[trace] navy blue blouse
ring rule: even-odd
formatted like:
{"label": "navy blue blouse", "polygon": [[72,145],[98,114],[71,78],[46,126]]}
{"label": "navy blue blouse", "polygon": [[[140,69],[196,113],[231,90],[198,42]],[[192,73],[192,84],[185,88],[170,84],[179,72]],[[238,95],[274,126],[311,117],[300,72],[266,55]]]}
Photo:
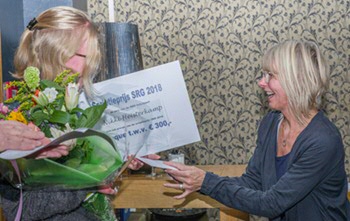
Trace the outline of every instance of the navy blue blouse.
{"label": "navy blue blouse", "polygon": [[272,111],[262,120],[258,132],[257,146],[253,155],[250,160],[245,173],[240,177],[221,177],[209,172],[206,173],[200,192],[209,196],[228,206],[253,214],[267,217],[271,220],[278,221],[282,219],[296,221],[309,221],[332,220],[343,221],[347,220],[349,205],[347,198],[347,178],[344,163],[344,149],[340,133],[333,123],[320,111],[298,137],[288,157],[287,168],[283,175],[278,180],[276,173],[276,144],[280,112]]}

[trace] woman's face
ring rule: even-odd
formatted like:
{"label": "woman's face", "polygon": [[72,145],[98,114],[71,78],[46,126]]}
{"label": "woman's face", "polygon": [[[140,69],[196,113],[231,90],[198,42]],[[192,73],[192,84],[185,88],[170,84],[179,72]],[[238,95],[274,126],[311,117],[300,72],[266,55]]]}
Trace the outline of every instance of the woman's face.
{"label": "woman's face", "polygon": [[81,46],[75,54],[74,56],[69,59],[66,63],[67,68],[69,68],[75,72],[83,73],[85,65],[85,62],[87,50],[87,38],[84,38],[83,42],[82,42]]}
{"label": "woman's face", "polygon": [[[288,105],[288,100],[287,96],[278,79],[278,75],[276,75],[271,73],[267,73],[263,75],[263,77],[259,80],[258,85],[266,92],[268,99],[269,107],[272,109],[281,111],[282,112],[287,109]],[[268,75],[270,76],[265,76]]]}

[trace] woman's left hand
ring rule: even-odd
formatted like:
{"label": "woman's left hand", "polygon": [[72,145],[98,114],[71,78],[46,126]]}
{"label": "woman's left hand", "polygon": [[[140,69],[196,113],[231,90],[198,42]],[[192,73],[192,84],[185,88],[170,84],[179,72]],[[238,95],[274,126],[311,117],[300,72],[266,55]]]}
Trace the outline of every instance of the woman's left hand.
{"label": "woman's left hand", "polygon": [[[139,170],[143,165],[144,167],[144,163],[138,159],[136,158],[134,158],[128,166],[128,168],[134,170]],[[150,159],[153,159],[151,160],[156,160],[160,159],[160,156],[156,154],[150,154],[142,157]],[[134,156],[128,156],[128,160],[132,157]]]}
{"label": "woman's left hand", "polygon": [[[68,155],[69,151],[69,147],[64,145],[57,145],[59,146],[54,146],[45,148],[37,152],[30,157],[32,157],[36,159],[51,158],[57,158]],[[35,131],[40,131],[40,129],[34,124],[30,122],[28,125],[28,127]],[[51,141],[49,138],[45,137],[41,140],[42,145],[46,145],[50,143]]]}
{"label": "woman's left hand", "polygon": [[[116,188],[112,188],[111,186],[106,185],[104,186],[100,186],[98,190],[98,192],[109,195],[114,195],[117,193],[117,189]],[[136,170],[140,169],[144,164],[144,163],[136,158],[134,158],[128,166],[129,169]],[[151,154],[144,157],[156,160],[160,158],[160,156],[155,154]],[[133,157],[131,154],[129,157],[128,155],[128,160]]]}
{"label": "woman's left hand", "polygon": [[200,190],[205,177],[206,172],[203,170],[193,166],[187,166],[181,163],[174,162],[168,161],[170,162],[164,162],[164,164],[177,168],[179,170],[166,169],[165,172],[169,174],[177,183],[165,183],[164,186],[170,188],[179,189],[185,191],[181,194],[173,197],[176,199],[180,199],[185,198],[185,197],[193,192]]}
{"label": "woman's left hand", "polygon": [[[45,148],[35,153],[33,156],[35,159],[52,158],[60,158],[60,157],[68,155],[69,151],[69,147],[64,145],[57,145],[59,146],[54,146]],[[43,141],[43,142],[47,144],[51,142],[51,141],[49,138],[48,141]]]}

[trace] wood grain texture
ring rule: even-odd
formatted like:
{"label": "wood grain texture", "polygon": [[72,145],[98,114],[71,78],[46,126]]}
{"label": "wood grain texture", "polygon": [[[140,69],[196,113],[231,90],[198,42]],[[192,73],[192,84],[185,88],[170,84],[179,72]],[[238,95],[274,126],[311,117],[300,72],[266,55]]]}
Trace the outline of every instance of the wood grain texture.
{"label": "wood grain texture", "polygon": [[[172,197],[180,193],[182,191],[163,187],[163,184],[167,182],[171,182],[171,178],[160,171],[161,175],[160,177],[154,178],[146,177],[143,173],[142,175],[136,174],[124,176],[117,184],[119,185],[119,192],[112,202],[113,206],[116,208],[220,208],[220,220],[249,220],[249,215],[241,211],[229,208],[209,197],[198,193],[193,193],[184,199],[180,200],[173,199]],[[221,176],[240,176],[244,171],[247,165],[208,165],[204,166],[197,166],[205,170],[213,172]]]}

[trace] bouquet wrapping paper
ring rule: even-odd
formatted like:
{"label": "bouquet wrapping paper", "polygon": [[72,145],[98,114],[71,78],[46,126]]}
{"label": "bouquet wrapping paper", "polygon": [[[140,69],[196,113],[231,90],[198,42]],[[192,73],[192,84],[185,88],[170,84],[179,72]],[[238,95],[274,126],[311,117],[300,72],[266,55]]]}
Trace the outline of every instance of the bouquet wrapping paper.
{"label": "bouquet wrapping paper", "polygon": [[[61,160],[54,160],[47,158],[38,160],[23,156],[23,151],[12,151],[11,158],[21,157],[16,159],[11,159],[16,161],[19,169],[21,180],[20,181],[10,161],[3,159],[0,160],[0,169],[2,172],[2,176],[6,178],[11,184],[17,187],[21,187],[25,189],[42,188],[46,186],[51,186],[61,187],[67,189],[74,189],[87,188],[102,185],[110,185],[115,179],[123,162],[113,139],[104,133],[90,129],[78,129],[65,135],[65,140],[76,139],[78,143],[83,142],[88,143],[90,152],[89,150],[88,156],[78,157],[79,154],[86,154],[73,149],[68,158]],[[4,155],[11,151],[6,151],[0,154],[0,159],[10,155]],[[59,143],[63,139],[56,138],[51,144]],[[33,154],[33,151],[28,151],[27,155]],[[42,149],[37,147],[36,152]],[[49,148],[50,144],[45,147]]]}

